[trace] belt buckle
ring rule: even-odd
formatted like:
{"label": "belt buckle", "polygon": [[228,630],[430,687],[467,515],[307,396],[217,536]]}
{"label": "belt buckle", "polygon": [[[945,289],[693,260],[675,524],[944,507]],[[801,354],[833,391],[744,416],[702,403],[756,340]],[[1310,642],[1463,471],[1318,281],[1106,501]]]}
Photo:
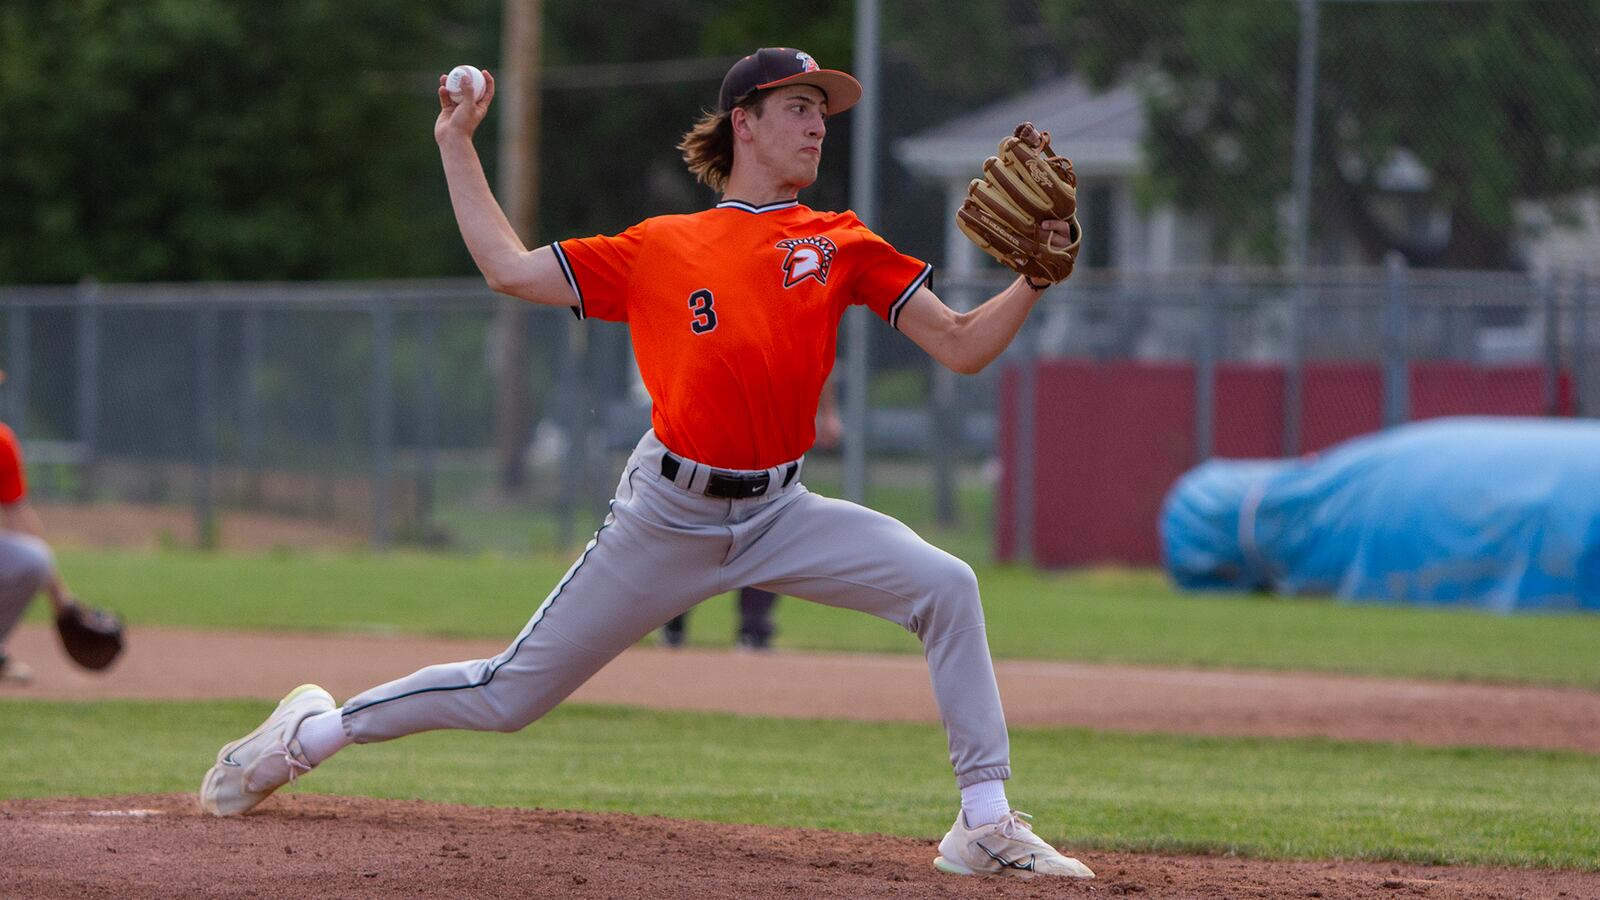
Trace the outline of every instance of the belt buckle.
{"label": "belt buckle", "polygon": [[705,491],[708,495],[734,499],[744,499],[765,495],[770,483],[770,476],[765,472],[750,474],[728,472],[713,470],[708,478]]}

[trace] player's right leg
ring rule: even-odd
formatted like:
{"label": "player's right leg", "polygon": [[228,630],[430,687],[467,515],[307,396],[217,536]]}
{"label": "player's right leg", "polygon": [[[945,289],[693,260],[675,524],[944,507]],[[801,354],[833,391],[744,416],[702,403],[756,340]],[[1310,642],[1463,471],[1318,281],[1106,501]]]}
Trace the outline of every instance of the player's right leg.
{"label": "player's right leg", "polygon": [[899,624],[922,640],[935,698],[948,738],[951,764],[962,796],[962,811],[940,845],[939,869],[952,874],[1049,875],[1088,878],[1094,874],[1079,861],[1062,854],[1034,835],[1023,814],[1009,808],[1003,784],[1011,775],[1007,730],[986,637],[986,628],[976,575],[966,563],[924,541],[900,521],[862,506],[805,492],[787,506],[749,525],[750,542],[731,568],[730,577],[814,602],[866,612]]}
{"label": "player's right leg", "polygon": [[[357,695],[335,710],[330,701],[302,716],[281,706],[258,730],[225,748],[202,787],[202,806],[218,814],[238,814],[249,810],[277,788],[348,743],[370,743],[441,728],[510,732],[521,729],[549,711],[620,652],[718,589],[716,577],[728,550],[727,530],[710,522],[726,504],[691,497],[658,480],[637,477],[637,461],[630,461],[604,525],[505,651],[492,658],[430,666]],[[238,773],[251,772],[238,786],[219,774],[231,749]]]}

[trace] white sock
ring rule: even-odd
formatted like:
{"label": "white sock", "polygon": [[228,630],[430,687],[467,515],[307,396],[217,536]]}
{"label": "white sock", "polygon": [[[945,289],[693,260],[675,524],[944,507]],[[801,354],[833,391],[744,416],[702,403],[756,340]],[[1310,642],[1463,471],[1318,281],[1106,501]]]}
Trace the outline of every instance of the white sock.
{"label": "white sock", "polygon": [[973,828],[997,822],[1007,815],[1010,809],[1005,792],[1003,780],[997,779],[972,784],[961,789],[962,812],[967,826]]}
{"label": "white sock", "polygon": [[305,763],[316,766],[352,742],[342,726],[340,708],[310,716],[302,721],[295,736]]}

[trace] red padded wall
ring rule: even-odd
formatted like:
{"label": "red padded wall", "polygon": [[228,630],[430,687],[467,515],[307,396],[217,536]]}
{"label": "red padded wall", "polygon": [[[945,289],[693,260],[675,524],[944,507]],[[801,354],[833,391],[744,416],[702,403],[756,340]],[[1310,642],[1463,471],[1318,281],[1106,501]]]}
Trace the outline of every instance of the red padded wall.
{"label": "red padded wall", "polygon": [[[1019,372],[1009,366],[1000,379],[998,451],[1003,464],[996,504],[996,554],[1002,560],[1014,559],[1017,551],[1014,502],[1016,453],[1033,454],[1032,557],[1041,566],[1066,566],[1106,563],[1159,564],[1157,520],[1161,503],[1174,481],[1194,464],[1194,368],[1187,364],[1055,360],[1034,362],[1033,446],[1020,448],[1016,440]],[[1462,414],[1540,415],[1545,407],[1542,369],[1537,366],[1483,368],[1441,361],[1411,366],[1409,407],[1413,419]],[[1280,367],[1230,363],[1217,366],[1213,456],[1229,458],[1275,458],[1282,454],[1284,374]],[[1316,452],[1351,437],[1376,431],[1382,426],[1382,374],[1378,364],[1318,363],[1307,363],[1303,379],[1302,451]],[[1560,408],[1569,414],[1574,402],[1567,372],[1558,383]]]}
{"label": "red padded wall", "polygon": [[1227,363],[1216,366],[1212,456],[1227,458],[1275,458],[1283,453],[1283,413],[1285,376],[1281,368],[1254,364]]}

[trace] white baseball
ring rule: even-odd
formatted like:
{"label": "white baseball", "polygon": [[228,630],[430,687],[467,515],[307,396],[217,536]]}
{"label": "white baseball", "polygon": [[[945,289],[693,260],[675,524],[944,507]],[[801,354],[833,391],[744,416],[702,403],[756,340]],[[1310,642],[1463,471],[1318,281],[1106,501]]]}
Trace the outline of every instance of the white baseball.
{"label": "white baseball", "polygon": [[486,84],[482,71],[472,65],[460,65],[451,70],[447,76],[445,86],[448,93],[454,102],[459,103],[463,102],[465,93],[464,88],[470,83],[472,103],[482,98]]}

